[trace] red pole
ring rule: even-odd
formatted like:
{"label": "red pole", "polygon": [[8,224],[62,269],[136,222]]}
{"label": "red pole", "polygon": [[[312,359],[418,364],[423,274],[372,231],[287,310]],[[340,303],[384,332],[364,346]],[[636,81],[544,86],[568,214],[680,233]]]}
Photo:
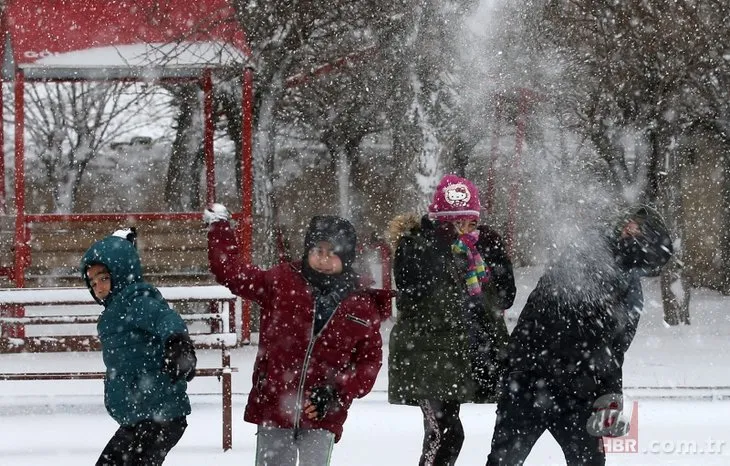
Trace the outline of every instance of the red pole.
{"label": "red pole", "polygon": [[204,108],[204,150],[206,166],[206,201],[208,205],[216,200],[215,190],[216,188],[215,179],[214,137],[213,94],[212,71],[206,67],[203,74]]}
{"label": "red pole", "polygon": [[25,286],[25,268],[30,262],[26,231],[25,206],[24,151],[24,88],[25,78],[22,70],[17,70],[15,74],[15,207],[16,211],[15,232],[15,269],[14,276],[15,286],[21,288]]}
{"label": "red pole", "polygon": [[246,68],[243,75],[242,116],[241,180],[242,218],[238,225],[238,231],[243,259],[250,262],[252,255],[253,185],[252,134],[253,114],[253,72],[251,68]]}
{"label": "red pole", "polygon": [[515,152],[511,169],[513,180],[510,189],[509,209],[508,214],[507,235],[506,240],[507,252],[510,258],[514,258],[516,213],[518,206],[519,189],[520,179],[519,172],[521,164],[521,157],[526,128],[527,94],[524,89],[520,89],[516,127],[516,131]]}
{"label": "red pole", "polygon": [[[253,155],[252,151],[253,103],[253,68],[246,67],[243,74],[242,111],[241,186],[242,217],[238,224],[237,229],[242,259],[247,263],[251,263],[253,242],[252,234],[253,212]],[[250,326],[251,304],[249,300],[242,300],[242,338],[245,342],[250,336]]]}
{"label": "red pole", "polygon": [[501,117],[501,97],[498,93],[495,97],[495,117],[494,126],[490,150],[490,156],[487,175],[487,189],[486,210],[488,215],[492,215],[495,202],[495,168],[496,160],[498,156],[499,148]]}
{"label": "red pole", "polygon": [[241,339],[239,344],[249,344],[251,340],[251,305],[249,301],[241,299],[242,312],[241,335]]}
{"label": "red pole", "polygon": [[[0,213],[7,214],[6,188],[5,177],[5,157],[3,147],[4,149],[4,128],[0,128],[0,150],[3,150],[0,154]],[[4,80],[0,76],[0,122],[4,121],[4,103],[3,96]]]}
{"label": "red pole", "polygon": [[[15,77],[15,186],[15,206],[16,212],[14,249],[14,268],[13,277],[16,287],[21,288],[25,286],[25,268],[30,262],[25,213],[24,149],[24,75],[22,70],[16,70]],[[23,325],[16,325],[8,328],[8,337],[25,338],[25,329]],[[12,306],[7,311],[12,317],[24,317],[24,306]]]}
{"label": "red pole", "polygon": [[225,452],[232,448],[232,384],[230,356],[229,350],[224,346],[222,349],[222,366],[223,370],[222,379],[222,447]]}

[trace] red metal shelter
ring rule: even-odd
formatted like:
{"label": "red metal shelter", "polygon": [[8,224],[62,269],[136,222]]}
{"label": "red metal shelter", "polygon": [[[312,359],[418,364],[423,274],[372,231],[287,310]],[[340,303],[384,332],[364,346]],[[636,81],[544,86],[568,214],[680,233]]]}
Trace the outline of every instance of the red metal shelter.
{"label": "red metal shelter", "polygon": [[[184,220],[199,217],[199,212],[161,213],[150,212],[115,214],[29,214],[25,208],[24,136],[24,85],[30,81],[136,80],[140,81],[191,80],[200,82],[204,91],[204,147],[206,166],[206,201],[215,201],[215,178],[213,146],[212,70],[237,67],[242,71],[242,155],[241,212],[236,213],[243,254],[250,257],[252,238],[252,172],[251,151],[253,76],[244,32],[238,26],[228,0],[204,0],[193,2],[182,0],[92,0],[18,0],[7,2],[2,19],[3,37],[0,47],[4,60],[3,81],[13,81],[15,92],[15,232],[13,265],[0,271],[14,281],[16,287],[24,287],[26,269],[30,259],[28,225],[33,222],[49,222],[123,220]],[[0,211],[7,212],[4,176],[0,176]],[[5,173],[4,157],[0,157],[0,174]],[[5,135],[0,131],[0,148]],[[3,105],[0,99],[0,120]]]}
{"label": "red metal shelter", "polygon": [[[30,263],[29,228],[30,223],[148,220],[180,221],[199,218],[200,212],[159,213],[155,212],[121,213],[34,214],[25,212],[24,89],[26,82],[61,81],[136,81],[155,82],[188,80],[199,82],[204,92],[204,148],[206,167],[206,202],[215,201],[215,160],[213,152],[213,92],[212,71],[219,69],[240,69],[242,74],[242,156],[241,211],[233,214],[237,221],[242,254],[250,261],[252,245],[252,199],[253,195],[252,148],[253,73],[244,32],[240,29],[228,0],[202,0],[195,2],[183,0],[10,0],[5,3],[1,24],[4,38],[0,42],[0,55],[3,59],[2,82],[13,81],[15,101],[15,174],[15,222],[13,266],[0,268],[0,274],[8,277],[19,289],[25,286],[26,270]],[[0,176],[0,212],[7,213],[5,177]],[[10,315],[23,316],[23,307],[8,309]],[[4,154],[0,159],[0,175],[5,172]],[[22,337],[23,327],[17,326],[15,336]],[[244,302],[244,314],[250,312],[250,303]],[[0,121],[2,121],[2,95],[0,91]],[[5,138],[3,129],[0,133],[0,148]]]}

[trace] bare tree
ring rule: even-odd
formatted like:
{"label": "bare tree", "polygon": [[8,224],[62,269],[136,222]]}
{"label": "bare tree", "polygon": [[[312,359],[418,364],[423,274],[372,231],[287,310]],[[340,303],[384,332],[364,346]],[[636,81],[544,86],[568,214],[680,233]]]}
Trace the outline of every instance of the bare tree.
{"label": "bare tree", "polygon": [[165,185],[164,195],[167,208],[173,211],[195,211],[200,209],[200,174],[202,169],[204,156],[203,149],[203,125],[202,92],[198,84],[178,84],[167,86],[173,97],[172,105],[175,110],[174,124],[175,136],[172,145]]}
{"label": "bare tree", "polygon": [[[89,163],[103,151],[104,146],[129,132],[144,126],[144,118],[134,118],[143,113],[143,109],[155,107],[141,105],[143,99],[152,97],[143,93],[137,85],[126,83],[47,83],[27,84],[25,90],[25,123],[28,151],[35,155],[43,168],[44,176],[51,191],[55,212],[73,212],[80,181]],[[7,116],[13,119],[12,99],[5,99]]]}
{"label": "bare tree", "polygon": [[308,145],[324,144],[330,156],[329,170],[338,177],[340,214],[355,219],[358,223],[373,220],[371,215],[363,215],[363,206],[357,199],[375,199],[379,202],[378,192],[370,190],[375,184],[368,181],[368,166],[385,164],[385,160],[363,160],[361,156],[361,143],[366,136],[383,131],[387,125],[382,103],[386,100],[387,89],[378,79],[377,67],[372,66],[372,54],[367,50],[352,57],[351,65],[332,71],[327,75],[289,88],[285,103],[281,106],[280,119],[287,124],[287,134],[281,134],[285,138],[289,138],[292,131],[297,133],[310,135]]}
{"label": "bare tree", "polygon": [[243,0],[237,0],[232,3],[242,27],[246,32],[250,47],[253,53],[256,73],[254,157],[256,213],[261,222],[260,229],[267,235],[264,239],[265,258],[274,258],[272,247],[274,242],[271,236],[275,219],[279,216],[272,198],[273,184],[275,178],[277,125],[281,117],[287,118],[281,107],[289,94],[288,79],[296,75],[307,76],[309,72],[329,63],[335,63],[343,57],[372,47],[374,43],[371,31],[374,23],[387,22],[388,18],[402,12],[405,2],[356,1],[352,0],[291,2],[287,0],[278,0],[263,2]]}
{"label": "bare tree", "polygon": [[394,159],[401,161],[407,173],[412,173],[413,197],[404,204],[420,208],[425,207],[424,200],[428,198],[440,173],[444,171],[464,172],[471,150],[479,139],[468,130],[470,117],[463,82],[467,71],[459,57],[465,36],[464,19],[478,3],[470,0],[448,1],[410,1],[404,13],[393,19],[380,34],[384,60],[391,72],[391,103],[388,107],[388,114],[392,127]]}
{"label": "bare tree", "polygon": [[[680,267],[684,232],[679,221],[681,208],[679,188],[684,164],[676,150],[677,142],[697,125],[715,128],[717,133],[727,133],[727,90],[728,63],[723,58],[723,48],[730,38],[726,22],[730,6],[721,0],[664,2],[660,1],[631,2],[550,0],[546,2],[541,19],[548,39],[562,51],[566,60],[567,93],[580,129],[590,138],[610,169],[614,186],[626,195],[632,183],[642,187],[640,200],[659,204],[677,236],[675,260],[662,272],[662,287],[666,321],[670,324],[689,323],[689,289]],[[632,146],[645,148],[632,166],[627,140]]]}

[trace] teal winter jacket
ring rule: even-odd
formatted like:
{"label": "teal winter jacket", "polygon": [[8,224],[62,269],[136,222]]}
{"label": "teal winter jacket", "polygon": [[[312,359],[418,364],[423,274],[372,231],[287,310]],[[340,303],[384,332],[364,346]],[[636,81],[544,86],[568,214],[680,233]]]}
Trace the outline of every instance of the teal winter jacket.
{"label": "teal winter jacket", "polygon": [[[162,371],[164,346],[167,338],[174,334],[187,334],[186,325],[178,313],[171,308],[157,289],[143,280],[141,262],[136,249],[131,242],[117,236],[110,236],[93,244],[85,253],[81,262],[81,273],[94,298],[104,306],[97,326],[106,372],[104,385],[105,405],[109,414],[122,426],[130,426],[144,420],[167,421],[190,414],[190,403],[186,392],[187,384],[184,380],[173,383],[167,374]],[[104,264],[111,274],[111,292],[103,301],[99,300],[91,289],[87,269],[92,264]]]}

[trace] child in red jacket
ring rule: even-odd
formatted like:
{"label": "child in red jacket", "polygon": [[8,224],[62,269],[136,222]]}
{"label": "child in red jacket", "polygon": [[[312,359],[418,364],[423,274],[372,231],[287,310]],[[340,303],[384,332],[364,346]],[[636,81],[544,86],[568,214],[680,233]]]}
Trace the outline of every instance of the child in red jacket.
{"label": "child in red jacket", "polygon": [[253,384],[244,415],[245,421],[257,424],[256,466],[296,466],[315,466],[328,465],[333,445],[340,438],[349,407],[353,400],[370,392],[380,368],[382,356],[380,322],[386,316],[391,295],[389,291],[358,288],[357,276],[352,267],[356,251],[356,233],[349,221],[335,216],[317,216],[312,218],[304,242],[304,253],[301,261],[280,263],[267,271],[242,262],[226,207],[215,203],[204,211],[204,222],[209,225],[208,248],[210,268],[217,281],[235,294],[258,303],[261,308],[259,346],[253,373]]}

